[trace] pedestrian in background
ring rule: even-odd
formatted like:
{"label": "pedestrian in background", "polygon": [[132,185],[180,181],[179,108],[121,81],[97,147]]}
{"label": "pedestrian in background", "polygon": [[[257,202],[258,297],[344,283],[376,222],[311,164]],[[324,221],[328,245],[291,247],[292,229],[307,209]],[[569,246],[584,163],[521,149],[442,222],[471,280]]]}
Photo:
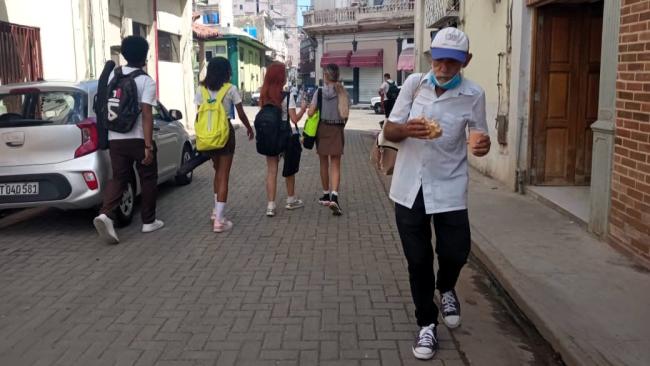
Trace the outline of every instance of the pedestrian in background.
{"label": "pedestrian in background", "polygon": [[341,159],[344,152],[344,129],[348,119],[350,104],[349,96],[340,79],[340,70],[336,64],[327,64],[324,69],[324,86],[314,94],[308,113],[310,117],[316,112],[318,104],[318,95],[321,94],[322,104],[320,114],[320,120],[316,136],[317,153],[320,160],[320,173],[323,192],[323,196],[319,199],[319,203],[330,208],[335,216],[343,215],[339,200],[339,191],[341,176]]}
{"label": "pedestrian in background", "polygon": [[[137,36],[128,36],[121,42],[121,52],[128,65],[116,68],[109,77],[108,84],[109,130],[108,135],[112,174],[103,198],[103,204],[99,214],[93,222],[100,237],[108,243],[115,244],[119,242],[114,226],[114,210],[118,206],[132,176],[134,163],[140,178],[142,204],[141,213],[143,233],[149,233],[164,227],[164,222],[156,218],[157,182],[158,177],[157,164],[157,151],[153,138],[153,107],[157,105],[156,90],[156,82],[144,72],[149,46],[144,38]],[[120,115],[119,105],[131,104],[129,102],[139,105],[140,110],[130,130],[118,132],[112,128],[111,122],[120,123],[124,116]],[[136,89],[132,95],[126,89],[134,82]],[[122,98],[133,98],[126,101]],[[113,111],[116,106],[119,111]],[[133,79],[129,84],[128,79]],[[122,80],[127,81],[126,85]]]}
{"label": "pedestrian in background", "polygon": [[391,79],[391,75],[387,72],[384,76],[384,82],[382,83],[378,92],[382,99],[382,103],[384,111],[385,117],[388,118],[392,110],[399,93],[399,89],[395,81]]}
{"label": "pedestrian in background", "polygon": [[[260,107],[270,104],[280,108],[281,112],[281,120],[277,123],[284,123],[290,118],[291,121],[297,128],[297,124],[303,116],[306,110],[306,102],[302,102],[300,112],[296,113],[296,100],[292,97],[287,98],[288,94],[284,91],[286,83],[286,65],[277,61],[268,66],[260,94]],[[266,156],[267,170],[266,184],[267,202],[266,214],[269,218],[275,216],[276,210],[277,178],[280,155],[275,156]],[[295,174],[285,178],[287,193],[285,209],[292,210],[304,207],[303,201],[297,197],[295,190]]]}
{"label": "pedestrian in background", "polygon": [[[414,74],[407,79],[384,128],[386,139],[400,143],[390,191],[390,198],[394,201],[397,226],[408,265],[410,286],[419,330],[412,351],[417,359],[431,359],[438,348],[437,331],[439,310],[434,301],[434,292],[438,289],[443,320],[449,329],[460,326],[460,304],[455,288],[460,272],[467,260],[471,245],[467,203],[468,182],[467,143],[467,128],[470,134],[470,148],[475,156],[485,156],[490,150],[485,108],[485,93],[480,86],[462,77],[461,70],[468,65],[472,57],[469,51],[469,41],[465,33],[455,28],[445,28],[437,33],[431,44],[432,69],[426,75]],[[431,226],[432,219],[436,238],[435,252],[438,256],[437,282],[434,273],[434,256]],[[431,133],[434,120],[442,130],[442,135]]]}
{"label": "pedestrian in background", "polygon": [[[203,103],[210,103],[221,102],[224,110],[229,116],[232,104],[236,108],[239,118],[245,126],[249,140],[254,139],[254,132],[244,111],[241,97],[235,85],[229,84],[232,72],[229,61],[222,57],[214,57],[209,62],[205,78],[201,82],[195,97],[195,104],[200,108]],[[225,218],[225,210],[228,194],[229,178],[236,146],[235,131],[228,117],[229,136],[225,146],[218,149],[204,151],[200,152],[211,159],[215,173],[213,181],[214,205],[211,216],[213,223],[213,231],[219,233],[232,229],[233,223]],[[216,113],[205,111],[210,114],[207,118],[216,118]],[[221,99],[217,100],[218,95]]]}

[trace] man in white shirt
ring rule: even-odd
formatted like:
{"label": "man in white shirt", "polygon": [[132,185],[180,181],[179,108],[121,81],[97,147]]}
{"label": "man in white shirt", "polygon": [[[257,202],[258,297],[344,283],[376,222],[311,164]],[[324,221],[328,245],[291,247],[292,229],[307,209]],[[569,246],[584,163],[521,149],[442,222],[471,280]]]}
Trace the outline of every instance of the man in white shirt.
{"label": "man in white shirt", "polygon": [[[141,192],[141,204],[142,232],[147,233],[155,231],[163,227],[165,223],[156,219],[157,173],[157,165],[156,150],[153,139],[153,106],[157,105],[156,82],[141,69],[145,66],[149,47],[147,42],[144,38],[137,36],[129,36],[122,41],[121,52],[128,65],[120,67],[119,72],[126,77],[136,71],[139,75],[134,77],[132,81],[136,84],[138,102],[141,110],[132,128],[125,132],[117,132],[109,129],[109,147],[112,169],[112,178],[108,183],[104,193],[104,201],[99,215],[94,220],[94,225],[102,239],[108,243],[115,244],[119,242],[113,223],[115,219],[114,211],[119,206],[123,193],[127,188],[128,183],[132,178],[134,162],[140,178]],[[118,71],[116,68],[109,78],[109,88],[113,79]],[[123,89],[115,90],[115,94],[123,95]]]}
{"label": "man in white shirt", "polygon": [[389,95],[389,90],[391,86],[396,86],[395,81],[391,80],[391,75],[388,73],[384,73],[384,81],[379,88],[378,93],[381,97],[382,104],[386,118],[388,118],[392,110],[396,100],[396,96]]}
{"label": "man in white shirt", "polygon": [[[417,359],[431,359],[438,348],[437,331],[439,309],[433,301],[436,287],[439,292],[443,320],[450,329],[460,325],[460,304],[455,291],[456,282],[470,252],[470,230],[467,207],[468,174],[467,151],[467,130],[469,129],[471,143],[469,147],[475,156],[484,156],[491,150],[485,113],[485,93],[480,86],[462,77],[461,70],[468,65],[472,57],[469,51],[469,40],[463,32],[455,28],[445,28],[437,33],[431,44],[432,69],[426,74],[413,74],[406,80],[384,129],[386,139],[396,142],[401,142],[395,165],[390,194],[391,199],[395,202],[397,224],[408,266],[411,289],[419,331],[412,350]],[[436,251],[439,265],[437,280],[433,270],[432,219],[436,236]],[[436,120],[442,129],[442,135],[431,139],[430,120]]]}

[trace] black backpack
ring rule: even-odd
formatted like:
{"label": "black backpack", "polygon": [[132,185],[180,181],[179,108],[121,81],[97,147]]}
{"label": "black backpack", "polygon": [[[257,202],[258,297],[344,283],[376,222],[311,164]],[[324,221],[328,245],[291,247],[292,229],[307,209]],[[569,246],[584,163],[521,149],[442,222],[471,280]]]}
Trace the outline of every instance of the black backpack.
{"label": "black backpack", "polygon": [[143,70],[138,69],[126,75],[122,74],[122,68],[118,67],[114,71],[113,79],[108,83],[107,92],[107,128],[112,131],[121,133],[125,133],[132,130],[141,111],[138,95],[137,86],[135,82],[135,78],[142,75],[147,75]]}
{"label": "black backpack", "polygon": [[388,82],[389,87],[387,92],[386,95],[387,99],[397,99],[398,95],[400,91],[398,87],[395,82]]}
{"label": "black backpack", "polygon": [[[282,113],[281,108],[271,104],[265,104],[257,114],[254,121],[256,144],[257,153],[268,156],[278,156],[286,150],[288,141],[291,134],[291,129],[288,121],[282,120]],[[287,108],[289,101],[289,94],[287,94]]]}

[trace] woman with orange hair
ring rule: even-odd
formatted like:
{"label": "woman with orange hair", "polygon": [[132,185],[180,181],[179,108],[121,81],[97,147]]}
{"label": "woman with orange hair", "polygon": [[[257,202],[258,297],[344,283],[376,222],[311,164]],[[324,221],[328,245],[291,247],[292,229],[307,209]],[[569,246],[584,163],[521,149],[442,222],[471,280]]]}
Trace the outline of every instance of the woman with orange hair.
{"label": "woman with orange hair", "polygon": [[[299,114],[296,111],[296,104],[294,96],[286,97],[286,93],[283,92],[286,82],[286,65],[277,61],[268,66],[260,94],[260,107],[269,104],[279,107],[282,112],[282,123],[289,118],[296,126],[306,111],[306,100],[302,101]],[[266,215],[270,217],[275,216],[276,210],[276,206],[275,202],[277,187],[277,176],[280,156],[266,156],[267,168],[266,188],[267,194],[267,204]],[[295,175],[286,177],[287,196],[285,209],[292,210],[304,207],[303,201],[297,198],[295,191]]]}

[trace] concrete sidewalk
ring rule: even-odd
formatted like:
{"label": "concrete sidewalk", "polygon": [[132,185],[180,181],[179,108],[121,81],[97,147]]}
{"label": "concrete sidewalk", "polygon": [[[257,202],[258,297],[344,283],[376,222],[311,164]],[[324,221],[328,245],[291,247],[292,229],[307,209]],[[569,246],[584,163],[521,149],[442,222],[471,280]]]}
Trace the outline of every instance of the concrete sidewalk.
{"label": "concrete sidewalk", "polygon": [[473,171],[471,177],[469,205],[475,256],[484,263],[520,308],[561,356],[567,365],[650,365],[650,274],[604,243],[594,238],[565,216],[529,197],[516,194],[496,182]]}

